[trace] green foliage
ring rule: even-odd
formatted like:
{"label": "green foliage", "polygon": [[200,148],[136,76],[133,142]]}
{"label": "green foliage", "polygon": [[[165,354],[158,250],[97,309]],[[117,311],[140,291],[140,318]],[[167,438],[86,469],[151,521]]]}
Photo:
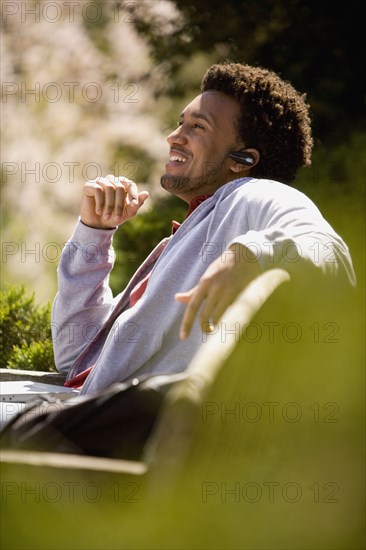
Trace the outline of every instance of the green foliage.
{"label": "green foliage", "polygon": [[33,370],[42,371],[55,371],[53,364],[54,361],[52,340],[47,340],[43,342],[38,342],[34,341],[29,344],[24,342],[21,346],[14,346],[7,367],[13,369]]}
{"label": "green foliage", "polygon": [[345,9],[342,3],[294,0],[290,2],[286,0],[264,0],[260,2],[251,0],[203,0],[174,0],[179,15],[172,18],[173,31],[168,34],[158,18],[147,15],[141,9],[134,18],[135,29],[148,41],[154,61],[164,67],[170,77],[167,81],[168,90],[161,90],[173,95],[181,95],[187,92],[187,81],[180,76],[191,63],[197,53],[210,53],[210,62],[214,54],[217,62],[228,58],[236,61],[265,66],[278,72],[301,91],[307,93],[314,115],[314,129],[316,135],[326,139],[331,132],[335,141],[343,140],[345,126],[349,130],[362,127],[364,94],[360,81],[360,73],[363,67],[362,44],[363,28],[362,3],[354,2]]}
{"label": "green foliage", "polygon": [[118,143],[114,145],[113,156],[113,168],[112,172],[116,175],[122,174],[128,178],[138,182],[147,182],[149,179],[149,175],[153,169],[154,161],[147,152],[142,151],[135,146],[122,143]]}
{"label": "green foliage", "polygon": [[364,272],[364,266],[365,207],[365,193],[364,176],[366,168],[365,161],[366,133],[353,132],[339,145],[332,147],[328,145],[319,145],[315,148],[311,167],[303,169],[300,173],[295,183],[295,187],[303,192],[313,200],[329,223],[342,237],[350,249],[356,271]]}
{"label": "green foliage", "polygon": [[29,294],[23,286],[11,286],[0,292],[0,368],[7,368],[50,371],[55,371],[50,323],[50,304],[43,306],[35,305],[34,294]]}

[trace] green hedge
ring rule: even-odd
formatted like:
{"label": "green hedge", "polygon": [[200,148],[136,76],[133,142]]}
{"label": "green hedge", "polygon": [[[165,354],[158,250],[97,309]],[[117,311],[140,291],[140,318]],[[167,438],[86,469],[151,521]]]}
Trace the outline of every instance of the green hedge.
{"label": "green hedge", "polygon": [[53,349],[50,323],[51,305],[40,306],[35,304],[34,295],[27,292],[24,286],[9,286],[4,290],[0,292],[0,367],[5,368],[50,371],[56,371],[54,363]]}

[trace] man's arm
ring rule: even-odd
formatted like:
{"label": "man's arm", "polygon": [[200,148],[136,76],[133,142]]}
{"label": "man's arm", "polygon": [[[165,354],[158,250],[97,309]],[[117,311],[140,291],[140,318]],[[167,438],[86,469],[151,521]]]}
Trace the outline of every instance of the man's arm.
{"label": "man's arm", "polygon": [[[212,324],[217,323],[223,313],[250,281],[262,271],[276,267],[281,267],[289,271],[293,278],[304,277],[310,273],[319,273],[319,277],[330,276],[355,285],[355,276],[348,248],[342,239],[322,216],[318,209],[308,197],[294,189],[275,182],[253,180],[242,189],[245,193],[242,215],[247,217],[250,230],[227,243],[227,248],[221,256],[212,263],[194,288],[176,295],[176,300],[187,304],[180,331],[180,336],[183,340],[188,337],[195,319],[198,315],[203,332],[209,332]],[[233,217],[240,214],[234,212]]]}
{"label": "man's arm", "polygon": [[63,250],[58,270],[58,291],[53,304],[52,313],[52,328],[56,366],[61,372],[66,372],[77,357],[89,343],[94,335],[105,322],[113,308],[114,301],[109,284],[109,275],[114,263],[114,256],[111,244],[116,227],[134,216],[148,196],[147,192],[139,193],[136,184],[125,178],[109,177],[86,182],[84,186],[80,210],[80,220],[72,237]]}

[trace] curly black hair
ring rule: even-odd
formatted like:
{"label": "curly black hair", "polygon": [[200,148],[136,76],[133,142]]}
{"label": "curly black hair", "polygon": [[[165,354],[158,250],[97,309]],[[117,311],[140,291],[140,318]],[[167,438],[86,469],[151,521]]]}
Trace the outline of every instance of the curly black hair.
{"label": "curly black hair", "polygon": [[235,98],[239,102],[241,114],[237,122],[237,133],[240,140],[244,142],[246,147],[258,149],[261,155],[259,163],[251,169],[250,176],[278,180],[288,184],[293,182],[300,167],[310,165],[313,143],[309,113],[309,106],[306,102],[306,96],[297,92],[291,84],[281,79],[275,72],[259,67],[227,61],[211,66],[202,79],[201,88],[202,92],[210,90],[220,91]]}

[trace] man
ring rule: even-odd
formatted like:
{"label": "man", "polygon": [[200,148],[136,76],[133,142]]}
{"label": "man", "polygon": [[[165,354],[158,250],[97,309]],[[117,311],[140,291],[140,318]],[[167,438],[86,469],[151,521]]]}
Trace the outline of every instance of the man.
{"label": "man", "polygon": [[160,243],[137,271],[124,291],[114,299],[108,284],[109,274],[113,266],[112,237],[117,228],[135,215],[148,197],[147,191],[139,192],[135,183],[125,178],[108,176],[87,182],[84,187],[78,224],[62,255],[59,268],[59,288],[53,307],[54,348],[57,368],[67,374],[67,385],[82,387],[82,393],[92,393],[117,382],[150,375],[183,372],[202,341],[202,331],[211,332],[225,310],[245,286],[262,271],[277,266],[284,267],[295,276],[308,268],[328,277],[345,277],[354,285],[354,274],[347,246],[324,219],[316,207],[306,196],[289,186],[301,166],[310,164],[312,141],[308,109],[303,96],[271,71],[246,65],[229,62],[212,66],[203,78],[202,91],[183,111],[177,128],[168,138],[169,158],[161,183],[164,189],[186,201],[189,207],[185,220],[171,236]]}

